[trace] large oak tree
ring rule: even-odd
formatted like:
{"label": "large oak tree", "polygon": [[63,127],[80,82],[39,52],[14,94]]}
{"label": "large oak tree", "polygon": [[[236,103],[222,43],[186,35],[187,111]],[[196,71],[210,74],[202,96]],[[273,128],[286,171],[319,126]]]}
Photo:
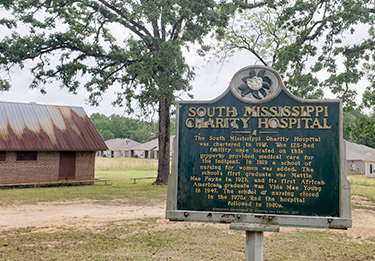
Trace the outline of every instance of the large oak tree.
{"label": "large oak tree", "polygon": [[[136,100],[141,109],[157,106],[158,110],[159,124],[159,165],[156,183],[167,183],[169,174],[170,126],[170,112],[174,102],[176,92],[188,92],[191,87],[189,83],[194,76],[194,72],[184,59],[183,50],[192,44],[202,44],[205,36],[227,24],[229,14],[233,12],[237,6],[251,8],[266,4],[260,1],[250,6],[247,1],[183,0],[19,0],[0,0],[0,7],[4,16],[0,21],[1,32],[6,36],[0,41],[0,64],[2,72],[11,72],[13,67],[31,66],[33,77],[30,87],[37,88],[43,93],[47,91],[45,87],[47,83],[56,81],[74,94],[81,85],[90,93],[89,100],[94,105],[98,104],[103,93],[113,86],[121,86],[116,103],[125,106],[131,111],[131,100]],[[10,80],[3,76],[0,80],[0,90],[9,90]]]}

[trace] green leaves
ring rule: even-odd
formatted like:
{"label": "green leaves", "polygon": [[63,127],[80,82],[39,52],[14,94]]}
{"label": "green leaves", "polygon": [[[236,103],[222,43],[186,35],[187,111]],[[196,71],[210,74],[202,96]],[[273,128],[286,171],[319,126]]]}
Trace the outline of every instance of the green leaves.
{"label": "green leaves", "polygon": [[371,83],[374,78],[372,71],[375,67],[374,17],[375,13],[372,4],[365,0],[329,0],[327,1],[274,1],[258,9],[245,9],[235,15],[230,26],[220,32],[218,40],[222,41],[215,49],[215,56],[221,62],[240,50],[246,50],[253,54],[262,64],[272,67],[280,72],[285,81],[286,85],[295,95],[306,98],[322,98],[325,93],[332,93],[344,101],[344,105],[348,109],[359,106],[355,103],[358,90],[360,81],[367,78],[369,84],[364,95],[363,106],[372,106],[375,101],[375,89]]}
{"label": "green leaves", "polygon": [[[3,71],[9,72],[12,67],[22,67],[26,61],[33,66],[31,70],[34,78],[30,86],[45,92],[44,84],[55,80],[74,94],[82,85],[90,93],[89,102],[95,106],[101,101],[101,95],[112,88],[119,89],[115,103],[127,107],[129,112],[133,111],[132,100],[137,100],[138,107],[146,111],[159,104],[159,118],[164,120],[160,126],[166,147],[160,149],[163,169],[158,174],[163,172],[164,178],[158,181],[167,182],[169,170],[169,113],[175,99],[175,93],[189,92],[191,88],[190,83],[194,76],[194,70],[186,63],[182,50],[190,44],[203,44],[203,37],[228,23],[228,14],[235,12],[234,5],[225,1],[205,0],[198,1],[186,0],[143,0],[139,1],[123,0],[99,1],[87,0],[30,0],[8,1],[2,0],[0,6],[12,12],[10,16],[0,20],[0,25],[5,25],[9,30],[6,37],[0,41],[0,66]],[[23,28],[16,34],[15,28]],[[56,57],[60,57],[56,63]]]}
{"label": "green leaves", "polygon": [[[89,99],[92,104],[98,104],[101,94],[116,85],[123,87],[123,92],[118,92],[119,98],[116,102],[123,102],[129,107],[133,98],[137,99],[141,108],[157,104],[161,96],[167,97],[170,103],[174,103],[174,92],[188,92],[191,88],[189,83],[194,76],[193,70],[187,65],[181,50],[190,43],[202,42],[203,36],[215,29],[226,24],[228,20],[228,14],[234,11],[234,5],[211,0],[199,1],[155,0],[133,1],[115,1],[38,0],[24,1],[1,1],[0,6],[12,12],[12,17],[1,18],[0,24],[11,30],[22,27],[22,34],[12,30],[0,43],[0,64],[3,70],[7,71],[14,66],[23,67],[24,63],[35,64],[30,71],[35,75],[30,87],[36,88],[54,80],[56,80],[74,94],[82,85],[91,93]],[[54,56],[60,58],[57,64]]]}
{"label": "green leaves", "polygon": [[362,113],[359,109],[344,112],[344,124],[343,128],[344,132],[344,139],[348,141],[360,144],[363,144],[370,147],[375,147],[375,116],[373,113],[369,115]]}
{"label": "green leaves", "polygon": [[8,91],[10,89],[10,85],[9,82],[3,79],[0,79],[0,91]]}
{"label": "green leaves", "polygon": [[147,122],[143,120],[139,120],[113,114],[109,117],[99,113],[95,113],[90,116],[91,120],[101,136],[105,140],[116,138],[127,138],[143,143],[155,138],[155,132],[157,134],[158,128],[157,123],[153,122]]}

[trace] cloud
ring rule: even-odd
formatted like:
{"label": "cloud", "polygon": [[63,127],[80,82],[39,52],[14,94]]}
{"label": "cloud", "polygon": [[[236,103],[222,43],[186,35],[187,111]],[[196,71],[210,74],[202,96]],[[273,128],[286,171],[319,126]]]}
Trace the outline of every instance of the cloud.
{"label": "cloud", "polygon": [[[95,113],[101,113],[108,116],[112,114],[126,115],[125,108],[111,105],[116,98],[115,92],[117,87],[110,88],[103,96],[103,99],[98,107],[90,106],[87,101],[89,93],[81,87],[76,95],[69,93],[67,89],[60,88],[58,81],[44,87],[48,94],[41,94],[39,90],[27,88],[32,80],[32,74],[26,66],[24,69],[13,70],[10,76],[12,88],[7,92],[0,92],[0,100],[3,101],[28,103],[33,102],[41,104],[47,104],[73,106],[83,107],[88,115]],[[190,92],[194,95],[194,100],[211,100],[222,94],[227,88],[234,74],[243,67],[254,64],[254,60],[251,55],[245,52],[234,56],[230,61],[223,64],[208,63],[201,57],[193,52],[187,53],[187,62],[196,68],[196,79],[192,82],[193,90]],[[186,101],[190,99],[185,93],[180,98]]]}

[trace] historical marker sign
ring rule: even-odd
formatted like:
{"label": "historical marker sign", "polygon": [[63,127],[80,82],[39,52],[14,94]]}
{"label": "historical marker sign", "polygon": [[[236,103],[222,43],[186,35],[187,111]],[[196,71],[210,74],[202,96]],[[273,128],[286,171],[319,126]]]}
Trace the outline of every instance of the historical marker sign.
{"label": "historical marker sign", "polygon": [[296,226],[345,228],[351,226],[350,201],[350,191],[345,172],[345,154],[342,135],[342,109],[340,100],[303,100],[295,97],[286,90],[279,76],[274,70],[260,66],[252,66],[240,70],[233,78],[227,91],[216,100],[205,102],[178,102],[177,133],[173,171],[170,181],[168,195],[167,218],[175,220],[221,222],[262,223]]}

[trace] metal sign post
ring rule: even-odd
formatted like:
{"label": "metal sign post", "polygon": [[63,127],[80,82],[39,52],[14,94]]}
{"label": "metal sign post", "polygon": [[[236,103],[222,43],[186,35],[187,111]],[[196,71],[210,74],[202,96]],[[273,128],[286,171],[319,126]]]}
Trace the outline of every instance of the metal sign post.
{"label": "metal sign post", "polygon": [[275,225],[266,225],[259,223],[252,223],[250,224],[246,223],[233,223],[230,225],[230,229],[235,230],[246,230],[246,261],[263,261],[263,232],[279,232],[279,226]]}

